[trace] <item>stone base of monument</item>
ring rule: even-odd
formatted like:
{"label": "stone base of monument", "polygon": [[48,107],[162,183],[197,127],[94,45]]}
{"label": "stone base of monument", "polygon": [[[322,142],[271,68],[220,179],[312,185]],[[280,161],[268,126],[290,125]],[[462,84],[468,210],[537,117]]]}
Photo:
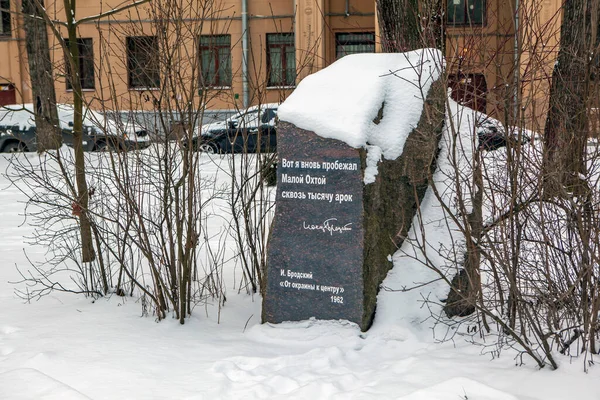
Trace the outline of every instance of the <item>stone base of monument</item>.
{"label": "stone base of monument", "polygon": [[[263,290],[263,322],[297,321],[314,317],[320,319],[344,319],[357,323],[362,330],[369,329],[374,317],[377,296],[381,283],[392,266],[391,257],[406,237],[418,205],[425,192],[430,174],[434,165],[444,120],[445,88],[440,81],[433,84],[428,94],[420,121],[407,138],[401,157],[394,160],[379,161],[375,183],[364,184],[364,177],[367,164],[367,151],[362,148],[354,148],[338,140],[324,138],[287,122],[280,122],[278,130],[277,204],[268,247],[266,281]],[[402,116],[387,115],[383,103],[374,123],[386,118],[398,118]]]}

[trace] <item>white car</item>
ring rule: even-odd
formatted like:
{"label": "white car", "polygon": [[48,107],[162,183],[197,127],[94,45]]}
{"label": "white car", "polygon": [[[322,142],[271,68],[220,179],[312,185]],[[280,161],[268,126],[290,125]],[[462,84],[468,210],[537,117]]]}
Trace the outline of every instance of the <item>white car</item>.
{"label": "white car", "polygon": [[[132,123],[122,124],[95,111],[84,108],[83,129],[83,146],[85,151],[101,151],[109,149],[122,150],[138,149],[148,147],[150,143],[148,132],[140,126]],[[0,152],[37,151],[36,139],[36,129],[32,104],[20,104],[0,107]],[[66,104],[57,104],[58,115],[63,142],[69,146],[73,146],[73,134],[72,136],[74,110],[72,105]]]}

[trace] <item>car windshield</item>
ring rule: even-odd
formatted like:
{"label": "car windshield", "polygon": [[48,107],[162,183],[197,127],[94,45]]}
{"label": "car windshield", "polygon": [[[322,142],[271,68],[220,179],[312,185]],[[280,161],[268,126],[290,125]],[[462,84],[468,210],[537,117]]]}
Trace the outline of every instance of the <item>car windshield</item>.
{"label": "car windshield", "polygon": [[236,115],[228,119],[235,123],[239,127],[256,127],[260,124],[269,124],[275,117],[277,112],[277,108],[264,108],[258,109],[254,108],[249,111],[244,112]]}
{"label": "car windshield", "polygon": [[248,112],[240,116],[237,121],[238,122],[238,126],[243,127],[254,127],[258,126],[259,119],[259,115],[258,111],[251,111],[253,112]]}
{"label": "car windshield", "polygon": [[277,110],[272,108],[267,108],[269,109],[264,110],[261,120],[262,123],[267,124],[274,122],[277,112]]}

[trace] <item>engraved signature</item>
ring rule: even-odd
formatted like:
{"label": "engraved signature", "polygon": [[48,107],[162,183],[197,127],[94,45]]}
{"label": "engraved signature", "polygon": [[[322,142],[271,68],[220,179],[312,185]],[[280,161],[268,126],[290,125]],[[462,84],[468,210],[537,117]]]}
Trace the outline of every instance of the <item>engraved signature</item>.
{"label": "engraved signature", "polygon": [[310,230],[321,231],[325,233],[329,233],[331,235],[338,233],[343,234],[344,232],[351,231],[352,227],[351,228],[352,223],[348,223],[344,225],[336,224],[337,218],[330,218],[326,220],[321,224],[307,224],[306,221],[303,221],[303,230]]}

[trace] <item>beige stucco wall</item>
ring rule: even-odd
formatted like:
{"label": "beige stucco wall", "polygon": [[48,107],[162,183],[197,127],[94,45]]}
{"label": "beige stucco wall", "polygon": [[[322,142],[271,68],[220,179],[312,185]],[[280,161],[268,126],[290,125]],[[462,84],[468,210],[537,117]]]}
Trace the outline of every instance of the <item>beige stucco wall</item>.
{"label": "beige stucco wall", "polygon": [[553,68],[558,55],[560,35],[560,25],[562,20],[560,0],[521,0],[522,4],[520,37],[522,42],[522,53],[520,61],[521,89],[524,114],[523,119],[525,127],[534,131],[543,132],[546,117],[548,110],[549,93]]}
{"label": "beige stucco wall", "polygon": [[[20,22],[21,18],[15,14],[12,14],[12,26],[14,30],[12,37],[0,37],[0,53],[1,57],[0,66],[0,84],[13,83],[16,89],[16,98],[17,102],[30,99],[31,93],[29,83],[25,44],[23,40],[24,34],[22,30],[16,27],[22,25]],[[11,2],[11,10],[16,11],[18,7],[16,3]]]}
{"label": "beige stucco wall", "polygon": [[[86,100],[96,107],[104,106],[123,109],[151,109],[158,106],[151,98],[160,98],[162,102],[188,100],[193,92],[195,101],[204,100],[209,108],[241,108],[243,104],[241,0],[202,0],[194,3],[180,17],[170,18],[164,25],[171,38],[160,44],[161,51],[178,58],[179,62],[171,62],[171,67],[162,71],[161,88],[170,75],[177,83],[165,90],[169,92],[128,89],[125,46],[126,36],[155,35],[156,19],[161,15],[178,15],[174,10],[159,10],[157,1],[113,15],[107,19],[80,24],[78,38],[93,38],[95,62],[95,90],[85,90]],[[248,71],[249,103],[282,101],[294,88],[266,88],[266,33],[296,32],[296,58],[299,81],[308,74],[326,66],[335,60],[335,33],[342,31],[375,31],[374,4],[373,0],[248,0],[249,30]],[[204,91],[205,98],[199,98],[197,90],[191,89],[192,74],[199,74],[195,37],[199,34],[226,34],[231,34],[233,76],[231,88]],[[6,55],[5,62],[0,63],[0,83],[15,82],[20,94],[16,101],[31,101],[23,30],[19,19],[15,17],[13,38],[0,40],[0,53]],[[59,102],[72,102],[72,93],[66,89],[63,54],[56,38],[49,29],[51,46],[56,67],[54,71],[57,95]],[[121,0],[109,0],[101,2],[94,0],[77,0],[77,20],[101,13],[123,4]],[[46,7],[53,19],[64,20],[63,2],[46,0]],[[15,0],[12,4],[16,10],[21,0]],[[176,34],[177,25],[183,28]]]}
{"label": "beige stucco wall", "polygon": [[[487,112],[493,116],[503,120],[504,116],[514,114],[516,110],[506,109],[503,104],[514,102],[516,83],[519,106],[519,123],[525,128],[538,132],[543,132],[547,112],[552,70],[557,58],[559,47],[561,15],[561,0],[494,0],[488,2],[488,25],[483,28],[471,29],[447,28],[446,54],[450,72],[457,69],[458,61],[461,51],[468,47],[469,60],[463,64],[463,72],[485,73],[488,90],[488,101]],[[514,17],[517,4],[519,8],[518,47],[515,49],[515,24]]]}
{"label": "beige stucco wall", "polygon": [[514,53],[515,33],[513,14],[514,10],[514,0],[493,0],[487,2],[486,13],[486,25],[477,27],[454,27],[448,26],[446,32],[446,47],[445,52],[447,60],[447,73],[456,74],[459,70],[466,74],[476,73],[485,75],[487,90],[487,113],[498,117],[503,114],[506,95],[510,96],[511,90],[505,85],[513,85],[515,65]]}

